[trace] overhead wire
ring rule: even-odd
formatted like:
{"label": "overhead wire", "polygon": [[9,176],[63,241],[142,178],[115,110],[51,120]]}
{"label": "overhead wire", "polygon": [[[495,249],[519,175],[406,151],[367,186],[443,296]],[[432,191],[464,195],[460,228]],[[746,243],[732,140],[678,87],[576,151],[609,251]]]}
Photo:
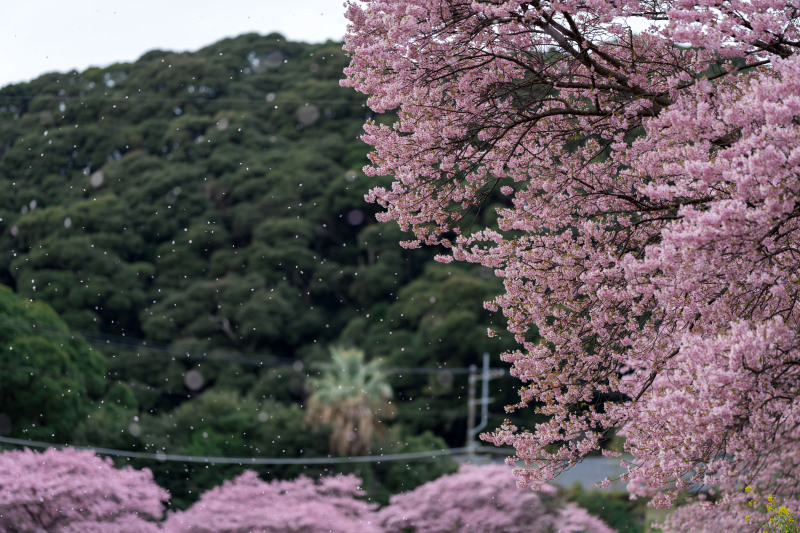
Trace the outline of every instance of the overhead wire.
{"label": "overhead wire", "polygon": [[[258,367],[290,367],[298,372],[307,368],[318,369],[328,368],[328,363],[319,362],[305,363],[297,359],[264,354],[251,354],[214,350],[210,353],[204,352],[178,351],[167,344],[134,337],[105,334],[80,330],[65,329],[57,327],[38,324],[25,324],[0,316],[0,323],[5,327],[21,331],[37,331],[71,338],[77,335],[82,337],[94,347],[110,346],[134,350],[138,349],[171,357],[197,361],[212,361],[229,362]],[[387,367],[380,370],[385,374],[467,374],[472,370],[468,367],[437,368],[427,367]],[[120,352],[120,356],[126,355]]]}
{"label": "overhead wire", "polygon": [[[226,352],[217,352],[197,354],[173,349],[166,344],[133,337],[105,334],[80,330],[67,329],[39,324],[23,323],[0,316],[0,325],[7,329],[41,333],[72,338],[81,336],[94,346],[99,348],[111,346],[131,350],[135,350],[193,361],[231,362],[263,368],[282,368],[288,371],[301,372],[306,369],[324,369],[328,363],[303,363],[297,359],[260,354],[246,354]],[[453,375],[467,374],[472,370],[467,367],[440,368],[419,367],[390,367],[382,369],[383,374],[434,375],[448,374]],[[132,387],[158,393],[189,398],[202,394],[203,390],[187,389],[180,389],[122,379],[116,381]],[[450,409],[430,409],[422,411],[404,411],[403,416],[445,417],[466,416],[466,412]],[[14,365],[5,362],[0,368],[20,370],[57,377],[62,374],[24,364]],[[132,357],[140,354],[127,354],[120,352],[115,354],[121,358]]]}
{"label": "overhead wire", "polygon": [[90,446],[79,446],[64,444],[59,444],[5,437],[0,437],[0,443],[43,448],[54,448],[58,449],[69,448],[92,451],[100,455],[152,460],[160,462],[200,463],[211,464],[262,465],[307,465],[357,463],[375,463],[405,460],[420,460],[443,456],[451,456],[471,453],[490,453],[504,455],[509,455],[512,451],[486,447],[467,447],[443,449],[426,451],[361,456],[339,457],[319,457],[297,458],[267,457],[228,457],[139,452]]}

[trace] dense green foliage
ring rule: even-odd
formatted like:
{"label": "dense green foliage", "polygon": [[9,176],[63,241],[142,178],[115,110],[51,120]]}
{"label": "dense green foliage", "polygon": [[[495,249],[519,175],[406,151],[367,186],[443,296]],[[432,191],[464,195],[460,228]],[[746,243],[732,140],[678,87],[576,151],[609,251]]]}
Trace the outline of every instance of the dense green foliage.
{"label": "dense green foliage", "polygon": [[90,411],[92,401],[104,393],[105,362],[103,356],[78,336],[71,335],[66,325],[46,303],[24,301],[6,287],[0,286],[0,433],[32,439],[67,440],[73,429]]}
{"label": "dense green foliage", "polygon": [[[328,428],[315,429],[303,422],[308,378],[317,375],[328,360],[330,344],[363,349],[368,360],[380,357],[395,395],[396,418],[372,446],[384,453],[425,450],[465,444],[467,367],[510,347],[510,338],[487,338],[486,328],[499,326],[480,303],[501,291],[499,281],[482,268],[433,263],[433,251],[404,251],[397,243],[406,238],[396,226],[377,224],[363,194],[377,182],[362,175],[368,149],[358,138],[365,118],[371,115],[361,96],[337,84],[347,60],[338,43],[308,44],[288,42],[280,36],[249,34],[217,43],[195,53],[150,52],[137,61],[79,72],[55,73],[0,89],[0,282],[12,288],[20,298],[49,304],[68,325],[61,324],[43,305],[22,303],[6,291],[0,298],[18,303],[3,314],[20,326],[1,330],[21,356],[3,354],[3,408],[20,413],[11,433],[64,441],[138,451],[199,455],[288,457],[327,456]],[[379,501],[454,469],[453,461],[438,458],[394,464],[261,467],[265,477],[291,477],[302,472],[357,471]],[[241,471],[245,467],[143,462],[173,494],[173,504],[184,507],[202,490]],[[492,381],[493,411],[502,419],[501,405],[513,401],[513,380]],[[52,334],[30,335],[32,322],[54,327]],[[65,386],[71,401],[49,402]],[[91,350],[74,335],[83,334],[95,348]],[[15,395],[24,389],[29,400],[28,405]],[[35,378],[24,374],[32,364]]]}

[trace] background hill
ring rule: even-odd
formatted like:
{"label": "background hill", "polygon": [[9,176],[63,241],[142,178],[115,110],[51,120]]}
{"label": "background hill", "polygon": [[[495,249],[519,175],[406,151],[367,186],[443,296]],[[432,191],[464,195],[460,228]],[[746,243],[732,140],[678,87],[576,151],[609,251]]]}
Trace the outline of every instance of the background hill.
{"label": "background hill", "polygon": [[[0,294],[9,304],[2,309],[4,323],[16,332],[32,319],[20,319],[23,299],[50,305],[64,322],[46,321],[53,335],[86,337],[90,345],[74,344],[81,356],[62,356],[94,361],[74,409],[84,423],[51,428],[35,417],[17,417],[19,399],[6,398],[0,432],[11,437],[47,436],[58,441],[139,451],[253,457],[328,455],[326,428],[314,429],[302,423],[307,377],[317,375],[332,344],[363,348],[368,359],[381,358],[394,391],[397,416],[375,445],[385,451],[463,446],[466,420],[466,367],[512,346],[508,337],[486,338],[486,327],[502,327],[502,320],[482,310],[482,302],[500,291],[499,281],[482,268],[433,263],[433,250],[401,250],[402,234],[396,226],[374,222],[375,207],[364,202],[365,191],[384,180],[367,180],[362,171],[368,149],[358,139],[364,119],[372,117],[361,96],[337,84],[347,60],[337,43],[312,45],[288,42],[279,35],[248,34],[190,53],[150,52],[135,62],[79,72],[55,73],[0,89],[0,282],[14,291]],[[155,470],[158,481],[173,492],[175,505],[186,505],[200,491],[243,468],[140,463]],[[341,471],[360,469],[377,495],[408,488],[453,466],[437,460],[411,474],[410,465],[336,466]],[[492,381],[494,424],[502,417],[502,405],[515,400],[513,379]],[[291,476],[310,467],[263,467],[263,476]],[[41,357],[24,363],[42,373],[53,361]],[[6,368],[21,368],[22,360],[7,356]],[[107,368],[104,383],[96,383],[100,362]],[[34,387],[20,378],[8,386]]]}

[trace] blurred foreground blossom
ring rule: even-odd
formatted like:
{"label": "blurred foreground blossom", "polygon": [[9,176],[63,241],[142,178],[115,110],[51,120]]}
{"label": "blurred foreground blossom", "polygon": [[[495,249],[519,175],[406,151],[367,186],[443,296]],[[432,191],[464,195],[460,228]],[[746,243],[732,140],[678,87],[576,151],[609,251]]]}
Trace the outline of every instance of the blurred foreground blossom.
{"label": "blurred foreground blossom", "polygon": [[246,471],[235,479],[204,493],[198,502],[187,510],[170,515],[165,524],[165,530],[176,533],[229,533],[249,531],[257,531],[265,533],[286,533],[311,531],[372,533],[380,530],[374,524],[374,505],[355,498],[364,494],[360,487],[361,481],[353,475],[328,477],[315,481],[303,475],[293,481],[277,480],[265,483],[254,471]]}
{"label": "blurred foreground blossom", "polygon": [[26,449],[5,451],[0,456],[0,530],[9,533],[36,531],[45,531],[54,533],[147,533],[159,531],[158,525],[149,519],[161,519],[163,511],[162,502],[169,498],[169,494],[156,485],[149,470],[136,470],[130,467],[115,469],[110,459],[100,458],[90,451],[70,449],[49,449],[41,453]]}
{"label": "blurred foreground blossom", "polygon": [[502,465],[492,465],[480,466],[464,464],[457,473],[440,477],[409,492],[393,496],[388,507],[381,510],[379,514],[381,524],[390,532],[441,533],[479,531],[487,533],[543,533],[553,531],[563,532],[613,533],[612,529],[585,510],[573,504],[562,505],[555,495],[555,487],[545,486],[538,492],[528,489],[517,488],[508,468]]}

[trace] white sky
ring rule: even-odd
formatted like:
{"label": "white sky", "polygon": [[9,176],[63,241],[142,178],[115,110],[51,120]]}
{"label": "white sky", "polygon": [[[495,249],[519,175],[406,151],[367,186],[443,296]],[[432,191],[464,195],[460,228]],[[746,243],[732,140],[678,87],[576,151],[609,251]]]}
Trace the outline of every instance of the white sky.
{"label": "white sky", "polygon": [[33,79],[46,72],[80,70],[93,66],[103,67],[118,62],[131,62],[150,50],[193,51],[222,39],[250,32],[266,34],[277,30],[292,41],[323,42],[328,39],[342,40],[347,22],[344,16],[343,0],[192,0],[6,0],[0,18],[0,86]]}

